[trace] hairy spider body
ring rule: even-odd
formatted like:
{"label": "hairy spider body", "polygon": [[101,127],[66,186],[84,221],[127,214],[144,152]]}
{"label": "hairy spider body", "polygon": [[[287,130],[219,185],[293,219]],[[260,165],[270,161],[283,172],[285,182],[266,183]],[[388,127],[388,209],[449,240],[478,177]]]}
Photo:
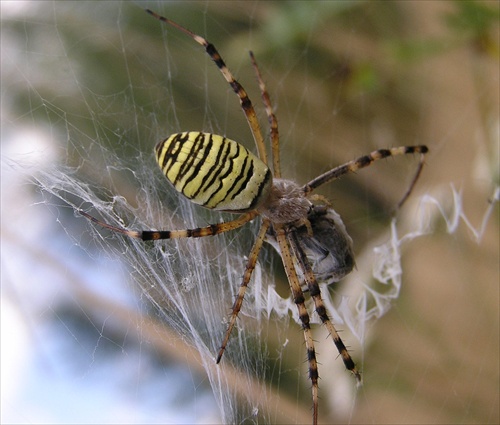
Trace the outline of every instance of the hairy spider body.
{"label": "hairy spider body", "polygon": [[307,213],[312,209],[312,204],[305,194],[303,189],[298,184],[291,180],[283,179],[274,179],[269,195],[266,201],[259,206],[257,210],[262,217],[269,220],[275,224],[291,224],[297,221],[304,222],[307,218]]}
{"label": "hairy spider body", "polygon": [[309,376],[312,384],[313,424],[318,422],[318,370],[309,314],[305,306],[304,287],[313,301],[316,312],[330,334],[346,368],[361,382],[361,376],[329,317],[323,302],[318,282],[330,283],[339,280],[353,269],[354,263],[351,240],[340,217],[322,197],[311,193],[317,188],[346,174],[354,172],[386,157],[417,153],[421,154],[419,166],[411,185],[399,205],[408,197],[422,169],[424,155],[428,150],[426,146],[409,146],[378,150],[330,170],[303,185],[281,178],[278,124],[272,108],[267,90],[254,57],[250,51],[251,62],[256,74],[269,123],[273,173],[269,169],[263,135],[252,104],[246,92],[227,67],[215,47],[202,37],[174,22],[151,11],[145,10],[153,17],[178,29],[203,46],[237,96],[250,128],[258,151],[258,158],[240,144],[222,136],[199,132],[187,132],[174,134],[158,144],[156,148],[157,161],[166,177],[177,191],[195,203],[211,209],[241,214],[234,220],[193,229],[156,231],[152,230],[135,231],[107,224],[82,211],[82,215],[103,227],[130,237],[151,240],[211,236],[236,229],[257,217],[261,216],[261,226],[249,255],[238,293],[233,305],[231,316],[216,359],[220,363],[243,302],[244,296],[263,244],[266,240],[276,247],[280,254],[303,329],[309,367]]}

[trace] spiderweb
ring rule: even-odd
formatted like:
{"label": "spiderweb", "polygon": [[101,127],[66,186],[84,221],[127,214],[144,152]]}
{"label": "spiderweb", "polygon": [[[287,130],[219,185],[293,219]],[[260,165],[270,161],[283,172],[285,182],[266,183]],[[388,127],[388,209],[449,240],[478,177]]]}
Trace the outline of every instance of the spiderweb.
{"label": "spiderweb", "polygon": [[[214,362],[258,223],[228,234],[201,240],[174,240],[152,243],[130,240],[96,227],[74,212],[81,208],[110,224],[136,229],[176,229],[196,227],[232,218],[191,206],[169,187],[154,162],[152,147],[169,134],[183,130],[211,131],[237,139],[252,149],[251,138],[236,98],[197,43],[151,19],[134,3],[36,3],[3,9],[2,44],[2,146],[2,267],[2,314],[8,323],[28,322],[25,331],[16,330],[16,352],[31,353],[46,366],[40,378],[50,390],[35,392],[41,385],[25,379],[20,380],[33,390],[24,402],[22,386],[1,414],[11,422],[147,422],[306,423],[310,421],[310,392],[300,325],[278,257],[268,245],[261,255],[237,324],[220,366]],[[253,48],[277,110],[281,133],[284,175],[303,182],[324,170],[379,147],[424,143],[432,149],[423,176],[410,200],[391,222],[389,212],[404,192],[417,161],[405,157],[374,166],[325,189],[355,242],[357,270],[333,288],[321,287],[330,315],[363,372],[366,386],[359,397],[330,340],[318,324],[313,330],[320,361],[320,414],[327,420],[384,422],[389,421],[451,422],[451,411],[462,421],[495,422],[498,388],[488,377],[499,377],[495,365],[495,307],[487,304],[468,329],[476,345],[486,340],[483,369],[472,376],[476,383],[491,388],[486,398],[481,390],[462,391],[468,357],[454,357],[456,370],[435,371],[458,340],[429,341],[419,328],[431,325],[412,316],[432,317],[429,298],[440,300],[441,285],[458,278],[458,271],[441,279],[437,256],[425,259],[437,244],[472,252],[476,261],[489,258],[473,283],[493,300],[492,276],[486,270],[499,246],[492,238],[499,224],[491,218],[498,200],[498,118],[498,97],[488,106],[490,88],[475,86],[480,105],[465,98],[454,116],[431,114],[443,104],[425,105],[439,81],[434,72],[443,56],[421,59],[417,56],[442,46],[418,44],[409,34],[408,44],[389,45],[402,28],[393,27],[379,38],[400,62],[376,62],[364,28],[379,25],[370,15],[406,18],[413,13],[403,7],[373,9],[339,3],[312,10],[305,1],[286,7],[275,4],[212,2],[187,6],[146,4],[212,40],[259,110],[259,94],[246,52]],[[440,172],[443,162],[449,162],[465,116],[477,130],[471,168]],[[436,406],[421,394],[440,376],[456,395]],[[412,376],[411,354],[401,350],[403,338],[418,335],[418,361],[426,367],[420,376]],[[442,318],[441,339],[453,334],[454,314],[450,311]],[[467,287],[459,285],[442,297],[460,305]],[[403,383],[408,392],[401,410],[391,397]],[[31,405],[35,416],[14,416],[15,406]],[[400,79],[389,79],[384,67],[402,67]],[[74,385],[61,384],[52,376],[69,376]],[[423,8],[420,16],[444,12]],[[75,362],[62,362],[58,350]],[[389,108],[392,102],[403,112],[397,114]],[[78,403],[69,395],[78,387]],[[470,408],[456,411],[464,399]],[[63,405],[72,406],[71,412],[60,413]],[[394,307],[379,326],[377,320]],[[485,322],[491,329],[481,338]],[[425,297],[415,289],[426,286]],[[385,336],[400,335],[398,343]],[[479,72],[491,72],[489,63]],[[111,384],[110,397],[103,383]],[[405,298],[405,286],[413,297]]]}

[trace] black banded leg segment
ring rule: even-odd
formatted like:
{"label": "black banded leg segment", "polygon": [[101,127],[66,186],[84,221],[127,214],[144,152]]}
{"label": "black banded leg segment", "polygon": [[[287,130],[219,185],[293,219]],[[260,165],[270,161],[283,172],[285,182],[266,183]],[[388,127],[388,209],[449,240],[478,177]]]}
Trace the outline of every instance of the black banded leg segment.
{"label": "black banded leg segment", "polygon": [[259,214],[255,210],[242,215],[236,219],[228,222],[219,223],[200,228],[165,231],[152,231],[148,230],[144,231],[136,231],[128,230],[124,228],[110,225],[104,222],[99,220],[85,212],[79,209],[79,213],[91,221],[114,232],[120,233],[127,236],[145,241],[148,240],[174,239],[194,237],[194,238],[201,237],[212,236],[239,228],[253,219]]}
{"label": "black banded leg segment", "polygon": [[214,62],[239,99],[241,106],[251,130],[258,150],[259,157],[267,166],[267,157],[263,137],[253,105],[246,92],[239,82],[235,78],[221,57],[214,45],[209,42],[204,38],[198,35],[169,19],[157,14],[149,9],[145,9],[147,13],[159,20],[176,28],[191,37],[199,44],[204,47],[206,52]]}
{"label": "black banded leg segment", "polygon": [[219,351],[216,361],[216,363],[219,363],[223,355],[230,337],[230,335],[235,324],[242,305],[245,293],[252,274],[255,268],[259,253],[261,249],[266,236],[267,231],[270,225],[269,220],[264,220],[259,231],[257,238],[248,257],[248,259],[245,270],[239,290],[239,291],[233,305],[229,324]]}
{"label": "black banded leg segment", "polygon": [[279,143],[279,139],[278,122],[273,110],[269,94],[257,63],[252,51],[249,52],[249,53],[257,78],[263,103],[265,107],[269,125],[272,152],[273,174],[275,178],[281,178]]}
{"label": "black banded leg segment", "polygon": [[425,153],[422,153],[420,157],[419,165],[411,182],[406,192],[398,203],[396,207],[395,212],[399,211],[410,195],[419,178],[423,168],[424,164],[425,157]]}
{"label": "black banded leg segment", "polygon": [[286,233],[284,226],[273,224],[276,234],[276,238],[278,242],[285,271],[287,275],[294,302],[298,309],[299,315],[302,325],[307,352],[307,356],[309,365],[309,376],[312,384],[313,414],[313,424],[316,425],[318,420],[318,380],[319,376],[316,355],[310,325],[310,318],[305,305],[305,300],[295,268],[293,259]]}
{"label": "black banded leg segment", "polygon": [[295,230],[291,229],[288,234],[290,245],[300,268],[301,269],[308,287],[310,295],[313,299],[315,305],[315,309],[321,320],[327,329],[333,340],[347,370],[353,373],[358,383],[361,383],[361,376],[354,363],[346,347],[328,316],[327,311],[322,300],[319,286],[306,255],[300,244],[300,241]]}
{"label": "black banded leg segment", "polygon": [[[394,156],[417,153],[424,155],[428,152],[428,148],[422,144],[418,146],[406,146],[387,149],[381,149],[374,151],[369,154],[348,162],[329,171],[315,178],[302,187],[306,195],[322,185],[336,179],[370,165],[375,161],[389,157]],[[416,179],[412,184],[412,188],[416,181]]]}

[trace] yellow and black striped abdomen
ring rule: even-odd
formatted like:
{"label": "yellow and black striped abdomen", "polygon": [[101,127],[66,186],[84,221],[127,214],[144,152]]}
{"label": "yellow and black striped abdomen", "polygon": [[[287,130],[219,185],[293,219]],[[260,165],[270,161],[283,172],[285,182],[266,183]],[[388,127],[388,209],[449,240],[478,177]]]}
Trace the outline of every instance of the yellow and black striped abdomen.
{"label": "yellow and black striped abdomen", "polygon": [[185,132],[172,135],[157,145],[155,149],[158,163],[168,180],[172,183],[176,190],[195,203],[211,209],[229,211],[242,211],[254,209],[267,197],[272,183],[272,176],[268,167],[258,158],[237,142],[218,135],[199,132]]}

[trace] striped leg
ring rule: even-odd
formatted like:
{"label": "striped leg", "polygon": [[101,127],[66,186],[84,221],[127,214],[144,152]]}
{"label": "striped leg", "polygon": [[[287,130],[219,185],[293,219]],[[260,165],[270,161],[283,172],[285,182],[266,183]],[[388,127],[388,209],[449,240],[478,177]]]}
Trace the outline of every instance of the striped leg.
{"label": "striped leg", "polygon": [[254,108],[246,92],[239,82],[235,78],[226,65],[215,47],[204,38],[183,27],[170,19],[163,17],[148,9],[145,11],[159,20],[176,28],[189,36],[205,48],[206,52],[215,63],[223,75],[225,79],[229,84],[238,97],[242,108],[252,132],[258,151],[260,159],[267,165],[267,155],[262,134]]}
{"label": "striped leg", "polygon": [[272,149],[273,172],[274,178],[281,178],[279,143],[279,135],[277,118],[275,116],[267,89],[252,51],[250,53],[251,61],[257,76],[258,81],[263,103],[264,103],[270,128],[271,145]]}
{"label": "striped leg", "polygon": [[276,238],[278,242],[285,271],[287,275],[294,302],[298,309],[299,315],[302,325],[307,352],[307,356],[309,365],[309,375],[312,385],[313,413],[313,424],[316,425],[318,420],[318,377],[319,377],[315,350],[310,325],[310,318],[305,305],[305,301],[303,293],[301,289],[299,280],[294,266],[294,262],[285,231],[282,225],[274,225],[274,229],[276,233]]}
{"label": "striped leg", "polygon": [[259,233],[250,253],[237,297],[232,308],[232,312],[228,327],[217,357],[216,362],[219,363],[223,355],[230,337],[233,328],[242,305],[245,293],[252,274],[255,268],[258,256],[266,236],[267,231],[270,225],[269,220],[264,220],[261,226]]}
{"label": "striped leg", "polygon": [[259,214],[255,211],[249,212],[232,221],[215,224],[200,228],[168,231],[134,231],[119,227],[110,225],[95,218],[82,210],[79,210],[79,213],[95,223],[114,232],[120,233],[133,238],[144,240],[176,239],[183,238],[212,236],[239,228],[250,221]]}
{"label": "striped leg", "polygon": [[298,264],[301,269],[308,287],[310,295],[314,300],[316,312],[332,337],[346,368],[353,373],[359,383],[361,383],[361,376],[356,367],[347,349],[334,326],[331,322],[329,318],[321,296],[320,289],[316,279],[305,253],[300,244],[300,241],[294,228],[287,234],[289,238],[291,248],[294,255],[298,262]]}
{"label": "striped leg", "polygon": [[[370,165],[375,161],[392,156],[417,153],[424,155],[428,152],[428,148],[423,145],[418,146],[408,146],[385,149],[381,149],[374,151],[367,155],[360,157],[355,160],[348,162],[329,171],[315,178],[302,187],[306,195],[322,185],[333,180],[337,179],[346,174],[348,174]],[[413,183],[415,183],[415,178]]]}

